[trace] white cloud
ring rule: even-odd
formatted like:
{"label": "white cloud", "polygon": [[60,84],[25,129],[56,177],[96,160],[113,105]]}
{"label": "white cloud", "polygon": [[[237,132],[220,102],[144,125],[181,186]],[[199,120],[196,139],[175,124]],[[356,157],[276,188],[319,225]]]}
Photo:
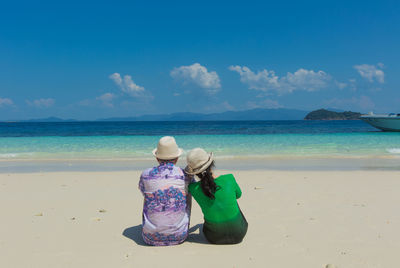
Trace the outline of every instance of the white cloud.
{"label": "white cloud", "polygon": [[118,85],[122,92],[123,92],[133,97],[138,97],[143,96],[144,92],[145,92],[145,88],[136,84],[132,79],[131,75],[126,75],[122,78],[120,74],[118,73],[114,73],[109,76],[110,80],[111,79],[116,83],[114,84]]}
{"label": "white cloud", "polygon": [[31,101],[27,100],[26,103],[31,106],[33,106],[37,108],[48,108],[54,105],[55,101],[53,98],[43,98],[39,99]]}
{"label": "white cloud", "polygon": [[347,83],[339,82],[340,81],[335,81],[336,86],[340,89],[343,89],[347,87],[348,86]]}
{"label": "white cloud", "polygon": [[193,83],[197,85],[202,88],[206,89],[206,92],[211,95],[217,93],[221,87],[219,75],[214,71],[209,72],[206,67],[203,66],[198,63],[194,63],[193,65],[187,66],[183,66],[174,68],[170,73],[171,77],[178,80],[183,80],[184,83]]}
{"label": "white cloud", "polygon": [[322,71],[315,72],[312,70],[307,70],[300,68],[302,69],[297,70],[294,74],[288,73],[286,77],[288,83],[294,87],[294,89],[300,89],[308,91],[315,91],[324,87],[327,85],[327,81],[330,80],[330,76],[324,72]]}
{"label": "white cloud", "polygon": [[248,67],[244,66],[243,67],[239,66],[229,66],[229,70],[238,72],[240,76],[240,81],[248,85],[250,89],[263,90],[263,91],[274,90],[280,90],[281,86],[279,81],[279,77],[275,75],[274,71],[263,70],[258,72],[257,74],[251,71]]}
{"label": "white cloud", "polygon": [[97,100],[101,101],[104,105],[109,107],[113,107],[113,102],[112,104],[113,98],[114,100],[116,96],[114,94],[110,93],[106,93],[100,96],[96,97],[96,101]]}
{"label": "white cloud", "polygon": [[8,106],[12,106],[14,104],[12,100],[8,98],[0,98],[0,107]]}
{"label": "white cloud", "polygon": [[241,82],[248,85],[250,89],[254,89],[264,91],[275,91],[279,94],[290,93],[296,90],[316,91],[327,86],[327,84],[331,77],[323,71],[319,71],[307,70],[302,68],[293,73],[288,72],[286,76],[282,77],[278,77],[273,70],[267,70],[265,69],[256,73],[247,67],[245,66],[230,66],[228,70],[234,71],[239,73]]}
{"label": "white cloud", "polygon": [[336,98],[325,101],[324,104],[330,107],[335,108],[344,109],[342,110],[360,109],[364,110],[364,111],[372,109],[376,106],[375,105],[374,102],[367,96],[363,95],[359,97],[360,98],[355,97],[348,99],[342,99]]}
{"label": "white cloud", "polygon": [[109,78],[113,80],[117,85],[122,86],[123,84],[121,76],[119,73],[114,73],[110,75]]}
{"label": "white cloud", "polygon": [[384,72],[380,69],[384,67],[385,66],[381,63],[378,63],[378,67],[377,67],[373,65],[364,64],[360,65],[355,65],[354,67],[363,78],[368,79],[366,80],[372,83],[372,82],[376,81],[380,83],[384,83]]}

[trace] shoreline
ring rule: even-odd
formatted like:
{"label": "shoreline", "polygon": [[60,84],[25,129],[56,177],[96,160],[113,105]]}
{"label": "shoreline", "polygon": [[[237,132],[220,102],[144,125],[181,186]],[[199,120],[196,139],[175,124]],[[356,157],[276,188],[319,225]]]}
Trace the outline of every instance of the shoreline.
{"label": "shoreline", "polygon": [[[316,170],[324,171],[379,170],[395,171],[400,170],[400,156],[395,155],[391,156],[386,156],[340,157],[336,156],[326,157],[316,157],[312,156],[302,157],[282,157],[266,156],[249,157],[245,156],[224,158],[225,157],[216,157],[216,163],[217,168],[229,170],[259,170],[263,171],[270,170],[290,171],[293,170],[297,171]],[[155,159],[150,157],[146,159],[44,159],[0,159],[0,174],[5,173],[25,173],[48,172],[107,172],[130,171],[138,171],[156,165]],[[186,163],[185,157],[181,157],[178,162],[178,166],[185,167]]]}

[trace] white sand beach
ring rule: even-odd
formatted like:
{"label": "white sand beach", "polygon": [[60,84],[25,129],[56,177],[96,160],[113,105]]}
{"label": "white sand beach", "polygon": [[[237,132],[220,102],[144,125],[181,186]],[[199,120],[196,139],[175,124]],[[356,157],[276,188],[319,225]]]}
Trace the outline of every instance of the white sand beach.
{"label": "white sand beach", "polygon": [[193,203],[191,225],[193,230],[185,244],[169,247],[151,247],[143,244],[140,233],[142,197],[137,187],[140,172],[72,172],[0,174],[0,205],[1,217],[0,240],[0,267],[224,267],[324,267],[328,264],[333,264],[337,267],[397,267],[400,244],[400,216],[398,209],[400,202],[400,176],[399,171],[233,171],[243,193],[239,203],[249,223],[249,230],[243,242],[237,245],[218,246],[209,244],[199,232],[199,227],[202,222],[202,215],[197,203]]}

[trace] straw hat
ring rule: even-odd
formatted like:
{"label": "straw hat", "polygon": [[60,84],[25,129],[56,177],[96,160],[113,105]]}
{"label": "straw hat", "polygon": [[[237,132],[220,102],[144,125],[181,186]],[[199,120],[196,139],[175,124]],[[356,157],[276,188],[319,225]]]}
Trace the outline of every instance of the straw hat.
{"label": "straw hat", "polygon": [[204,150],[201,148],[195,148],[188,153],[187,158],[187,165],[185,169],[185,173],[192,175],[198,174],[202,172],[208,168],[211,164],[213,160],[213,153],[208,153]]}
{"label": "straw hat", "polygon": [[171,160],[177,158],[182,154],[183,150],[177,146],[176,142],[174,138],[170,136],[165,136],[160,139],[157,146],[152,152],[155,157],[162,160]]}

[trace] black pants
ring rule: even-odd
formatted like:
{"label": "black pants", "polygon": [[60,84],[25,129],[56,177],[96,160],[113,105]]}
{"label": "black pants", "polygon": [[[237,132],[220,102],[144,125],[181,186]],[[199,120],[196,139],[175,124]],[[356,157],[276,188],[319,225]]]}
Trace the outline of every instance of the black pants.
{"label": "black pants", "polygon": [[241,210],[239,216],[233,220],[225,222],[217,223],[212,223],[205,221],[203,227],[203,232],[206,238],[210,243],[215,244],[235,244],[240,243],[243,239],[247,232],[248,227],[248,223],[245,218]]}

